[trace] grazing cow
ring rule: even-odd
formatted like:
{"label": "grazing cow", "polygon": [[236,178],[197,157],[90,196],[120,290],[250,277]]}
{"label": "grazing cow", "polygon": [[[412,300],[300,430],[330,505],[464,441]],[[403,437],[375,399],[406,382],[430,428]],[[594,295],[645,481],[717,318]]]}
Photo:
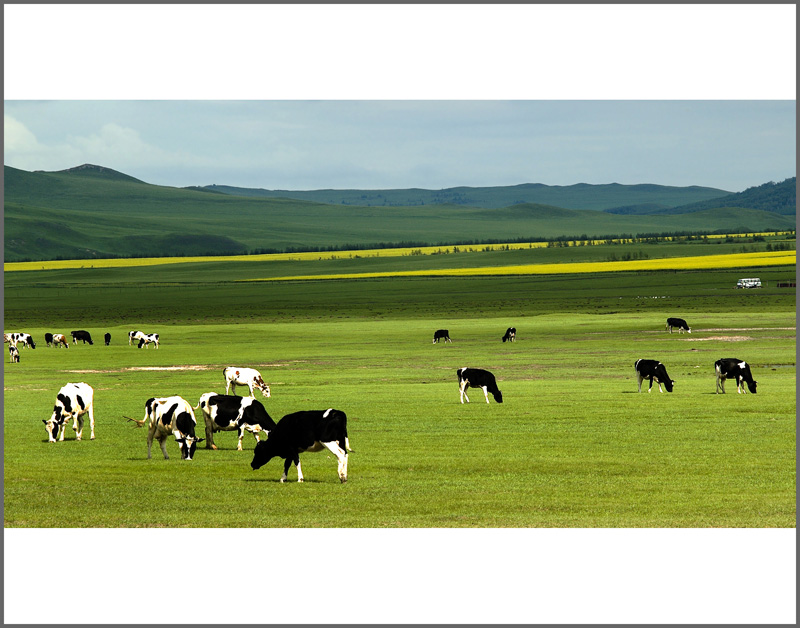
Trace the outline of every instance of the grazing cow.
{"label": "grazing cow", "polygon": [[483,390],[488,405],[489,401],[488,394],[490,391],[497,403],[503,403],[502,394],[497,385],[494,374],[486,370],[466,367],[457,370],[461,401],[463,405],[465,397],[469,404],[469,399],[466,393],[466,389],[470,387],[475,388],[479,388]]}
{"label": "grazing cow", "polygon": [[85,383],[67,383],[58,393],[51,418],[43,421],[45,425],[49,442],[63,441],[66,424],[71,418],[73,421],[72,429],[76,432],[76,440],[81,441],[84,422],[84,414],[88,414],[90,422],[91,440],[95,440],[95,424],[93,410],[93,388]]}
{"label": "grazing cow", "polygon": [[145,335],[143,332],[135,330],[129,332],[128,337],[129,335],[129,346],[132,345],[132,344],[134,340],[138,341],[141,337]]}
{"label": "grazing cow", "polygon": [[86,344],[87,342],[91,345],[94,345],[89,332],[84,330],[79,330],[77,331],[71,331],[71,335],[73,340],[73,344],[76,344],[79,340]]}
{"label": "grazing cow", "polygon": [[35,350],[35,342],[30,334],[22,332],[13,332],[15,333],[4,334],[4,342],[7,342],[11,345],[16,346],[21,343],[22,348],[29,347]]}
{"label": "grazing cow", "polygon": [[735,379],[737,386],[737,392],[747,394],[748,390],[752,393],[756,395],[757,382],[753,378],[749,365],[744,361],[731,358],[726,359],[720,359],[715,362],[716,384],[716,394],[721,389],[723,394],[725,394],[724,383],[727,378]]}
{"label": "grazing cow", "polygon": [[195,452],[197,443],[202,442],[204,438],[197,438],[195,433],[196,421],[191,405],[179,395],[163,398],[149,398],[145,405],[145,414],[142,420],[131,419],[138,427],[142,427],[149,420],[147,440],[148,454],[147,458],[151,460],[151,446],[154,438],[158,440],[165,459],[169,459],[166,447],[166,440],[171,432],[180,448],[181,459],[190,460]]}
{"label": "grazing cow", "polygon": [[446,342],[449,341],[452,343],[452,341],[449,336],[449,331],[445,329],[435,330],[433,337],[433,343],[437,343],[440,339]]}
{"label": "grazing cow", "polygon": [[340,410],[329,409],[325,411],[301,411],[286,415],[281,419],[273,430],[269,432],[267,439],[256,444],[251,466],[254,471],[276,456],[285,459],[283,474],[280,481],[285,483],[292,461],[296,465],[299,483],[304,481],[299,458],[300,452],[318,452],[325,448],[334,454],[338,461],[338,476],[343,484],[347,479],[348,451],[351,451],[346,426],[346,414]]}
{"label": "grazing cow", "polygon": [[110,345],[111,338],[111,334],[109,333],[105,333],[104,338],[105,345],[108,346]]}
{"label": "grazing cow", "polygon": [[691,330],[689,326],[685,320],[681,318],[675,318],[669,317],[666,322],[666,330],[668,330],[671,334],[673,327],[677,328],[678,332],[682,334],[684,330],[691,335]]}
{"label": "grazing cow", "polygon": [[241,397],[233,395],[219,395],[213,391],[202,395],[195,410],[202,410],[205,422],[206,448],[218,449],[213,440],[213,433],[219,431],[226,431],[239,430],[237,451],[242,451],[242,441],[246,430],[252,433],[257,443],[259,442],[259,432],[264,431],[268,434],[275,427],[275,423],[266,411],[263,405],[252,397]]}
{"label": "grazing cow", "polygon": [[514,327],[511,327],[506,330],[505,334],[502,338],[502,342],[510,341],[511,342],[515,342],[516,330]]}
{"label": "grazing cow", "polygon": [[651,392],[652,386],[654,381],[658,384],[659,392],[663,392],[661,388],[662,382],[668,393],[672,392],[674,381],[669,378],[665,366],[657,360],[640,359],[635,362],[635,370],[638,382],[638,392],[641,392],[641,387],[643,380],[649,379],[649,384],[648,393]]}
{"label": "grazing cow", "polygon": [[15,345],[9,344],[9,358],[11,363],[18,363],[20,360],[20,355],[18,350]]}
{"label": "grazing cow", "polygon": [[232,392],[235,396],[235,389],[237,385],[249,387],[250,397],[254,397],[254,388],[258,388],[265,397],[269,398],[271,394],[269,386],[265,383],[259,371],[251,368],[235,367],[230,366],[223,369],[223,373],[226,384],[226,390],[225,394],[228,395],[232,388]]}
{"label": "grazing cow", "polygon": [[53,334],[51,333],[45,333],[44,336],[46,344],[48,347],[52,346],[53,340]]}
{"label": "grazing cow", "polygon": [[61,334],[53,334],[52,338],[53,346],[58,347],[62,347],[69,348],[69,344],[67,343],[65,335]]}
{"label": "grazing cow", "polygon": [[138,348],[149,347],[149,344],[154,344],[156,349],[160,348],[159,347],[159,334],[156,333],[152,334],[143,334],[139,337],[139,341]]}

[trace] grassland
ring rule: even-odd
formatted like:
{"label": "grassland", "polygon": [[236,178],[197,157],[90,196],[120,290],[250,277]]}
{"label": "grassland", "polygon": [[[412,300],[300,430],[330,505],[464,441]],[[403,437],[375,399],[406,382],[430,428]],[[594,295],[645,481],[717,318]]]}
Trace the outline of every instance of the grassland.
{"label": "grassland", "polygon": [[[475,527],[795,527],[796,291],[775,287],[776,281],[794,277],[794,266],[727,269],[482,277],[412,277],[245,283],[234,280],[292,273],[381,272],[459,265],[505,266],[516,261],[560,262],[640,250],[633,245],[406,256],[252,262],[201,261],[157,266],[39,270],[5,273],[5,330],[33,333],[38,349],[22,351],[22,362],[5,368],[5,466],[4,523],[6,527]],[[238,453],[232,432],[218,435],[219,452],[202,449],[191,463],[180,462],[174,442],[168,444],[172,459],[146,460],[145,431],[134,429],[122,416],[141,417],[148,396],[179,394],[194,404],[203,392],[222,391],[221,368],[233,363],[260,368],[274,392],[264,405],[274,418],[299,409],[337,407],[347,412],[352,446],[349,483],[339,485],[333,460],[321,453],[302,456],[306,484],[279,484],[281,465],[276,460],[257,472],[249,470],[252,440]],[[97,439],[48,444],[41,421],[49,416],[57,389],[67,381],[87,381],[96,391]],[[760,385],[758,395],[714,394],[713,362],[723,356],[748,360]],[[478,391],[469,405],[459,404],[455,369],[471,364],[496,373],[506,403],[486,405]],[[637,393],[632,363],[641,356],[663,360],[676,384],[673,394]],[[44,347],[43,333],[87,328],[97,341],[60,350]],[[139,350],[126,344],[128,329],[160,332],[162,348]],[[682,315],[694,328],[691,336],[665,333],[664,319]],[[733,289],[739,276],[760,276],[767,287],[750,291]],[[674,244],[659,250],[719,251],[722,244]],[[448,327],[453,344],[432,345],[432,331]],[[505,327],[517,326],[517,343],[500,343]],[[104,331],[113,334],[111,347],[99,342]]]}

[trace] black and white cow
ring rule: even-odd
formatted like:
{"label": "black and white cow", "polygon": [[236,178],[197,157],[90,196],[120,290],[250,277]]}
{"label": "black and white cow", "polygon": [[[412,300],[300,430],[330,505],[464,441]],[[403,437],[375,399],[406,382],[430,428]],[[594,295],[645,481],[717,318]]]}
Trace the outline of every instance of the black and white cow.
{"label": "black and white cow", "polygon": [[504,342],[508,341],[513,342],[515,341],[516,332],[516,328],[512,327],[511,327],[506,330],[505,334],[502,338],[503,343]]}
{"label": "black and white cow", "polygon": [[449,331],[445,329],[435,330],[433,337],[433,343],[438,343],[440,339],[446,342],[448,341],[452,343],[452,341],[449,336]]}
{"label": "black and white cow", "polygon": [[720,389],[725,393],[724,383],[726,379],[730,378],[735,380],[737,385],[737,393],[747,393],[749,391],[754,394],[756,393],[757,383],[753,378],[749,365],[744,361],[732,358],[720,359],[715,362],[716,384],[716,393],[719,393]]}
{"label": "black and white cow", "polygon": [[677,329],[680,334],[684,331],[691,334],[691,330],[688,324],[684,319],[680,318],[675,318],[671,317],[667,318],[666,325],[666,330],[672,333],[673,327]]}
{"label": "black and white cow", "polygon": [[84,382],[68,383],[59,390],[50,420],[42,420],[45,425],[49,442],[63,441],[66,424],[69,420],[73,420],[72,428],[76,433],[76,440],[81,441],[84,423],[84,415],[88,414],[90,422],[90,439],[95,440],[95,423],[93,411],[93,388]]}
{"label": "black and white cow", "polygon": [[65,335],[61,334],[53,334],[52,339],[53,346],[58,347],[62,347],[69,348],[69,344],[67,342]]}
{"label": "black and white cow", "polygon": [[18,363],[20,360],[20,355],[18,350],[16,346],[9,344],[9,358],[11,363]]}
{"label": "black and white cow", "polygon": [[155,333],[151,334],[140,334],[139,339],[138,348],[142,348],[144,346],[147,348],[150,344],[154,344],[156,349],[160,348],[159,347],[159,334]]}
{"label": "black and white cow", "polygon": [[666,368],[662,363],[656,360],[644,359],[639,359],[634,364],[638,382],[638,392],[641,392],[641,387],[643,380],[649,379],[649,384],[648,393],[651,391],[654,381],[658,384],[659,392],[663,392],[661,388],[662,382],[668,393],[672,392],[674,381],[670,379],[667,373]]}
{"label": "black and white cow", "polygon": [[241,397],[233,395],[220,395],[214,392],[210,392],[201,395],[198,405],[193,409],[202,411],[205,422],[206,448],[218,449],[213,440],[213,433],[219,431],[228,431],[239,430],[237,451],[242,451],[242,441],[246,430],[252,433],[257,443],[259,442],[259,432],[269,433],[275,427],[275,423],[266,411],[263,405],[252,397]]}
{"label": "black and white cow", "polygon": [[138,341],[141,337],[145,335],[143,332],[136,330],[131,330],[133,331],[129,331],[129,346],[131,346],[133,342],[134,341]]}
{"label": "black and white cow", "polygon": [[489,403],[488,393],[492,393],[494,398],[497,403],[503,403],[503,399],[502,394],[497,385],[495,377],[491,372],[481,369],[463,367],[457,370],[461,402],[463,405],[465,399],[469,404],[469,399],[466,392],[466,388],[480,388],[484,393],[487,404]]}
{"label": "black and white cow", "polygon": [[165,459],[169,458],[166,448],[166,441],[169,435],[173,434],[179,446],[182,460],[191,460],[195,452],[197,443],[201,442],[205,439],[195,437],[196,421],[192,407],[186,400],[179,396],[173,396],[162,398],[149,398],[145,405],[145,414],[143,420],[129,419],[135,422],[138,427],[142,427],[149,420],[147,440],[148,454],[147,458],[151,460],[151,448],[153,439],[158,440]]}
{"label": "black and white cow", "polygon": [[14,346],[21,344],[22,348],[27,347],[34,349],[36,348],[34,340],[30,334],[22,332],[14,332],[12,333],[4,334],[4,341]]}
{"label": "black and white cow", "polygon": [[94,345],[89,332],[84,330],[78,330],[76,331],[71,331],[71,335],[73,340],[73,344],[75,344],[79,341],[82,341],[84,345],[88,342],[90,345]]}
{"label": "black and white cow", "polygon": [[228,366],[223,369],[223,373],[226,384],[226,390],[225,394],[228,395],[232,387],[232,392],[235,396],[235,389],[237,385],[242,386],[249,387],[250,397],[254,397],[254,388],[259,389],[265,398],[269,398],[271,394],[269,386],[265,383],[261,374],[258,370],[250,368]]}
{"label": "black and white cow", "polygon": [[48,332],[44,334],[44,338],[47,346],[49,347],[52,346],[53,340],[53,334]]}
{"label": "black and white cow", "polygon": [[111,338],[111,334],[109,333],[105,333],[104,338],[105,345],[108,346],[110,345]]}
{"label": "black and white cow", "polygon": [[304,481],[300,463],[299,454],[303,452],[316,452],[327,449],[335,455],[338,461],[338,476],[342,483],[347,482],[348,451],[351,451],[346,426],[347,417],[344,412],[333,409],[322,411],[302,411],[285,415],[269,433],[267,439],[256,444],[251,465],[253,470],[258,469],[275,457],[279,457],[285,460],[283,474],[280,481],[285,483],[290,466],[294,461],[298,474],[298,482]]}

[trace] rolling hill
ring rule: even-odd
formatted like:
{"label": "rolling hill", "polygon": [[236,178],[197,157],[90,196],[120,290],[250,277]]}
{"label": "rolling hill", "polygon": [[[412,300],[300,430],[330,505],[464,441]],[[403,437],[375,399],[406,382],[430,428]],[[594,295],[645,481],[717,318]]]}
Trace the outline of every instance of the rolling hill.
{"label": "rolling hill", "polygon": [[320,190],[300,191],[255,189],[216,185],[207,186],[203,189],[239,196],[266,198],[289,198],[328,204],[373,207],[422,206],[448,204],[488,208],[501,208],[516,204],[531,203],[562,207],[568,209],[605,210],[622,206],[654,204],[659,208],[668,208],[726,196],[731,193],[722,190],[698,186],[676,187],[646,184],[634,185],[609,184],[595,185],[581,183],[568,186],[554,186],[527,183],[513,186],[481,187],[457,187],[439,190],[418,189],[360,190]]}
{"label": "rolling hill", "polygon": [[560,237],[604,237],[622,234],[695,232],[701,233],[795,229],[795,217],[746,208],[711,209],[671,215],[619,215],[591,209],[574,209],[538,203],[518,203],[498,208],[476,207],[453,204],[402,206],[344,206],[295,199],[236,196],[200,190],[151,185],[107,168],[88,165],[59,172],[29,172],[5,166],[4,171],[4,261],[124,257],[238,254],[260,252],[378,247],[396,245],[449,244],[550,239]]}

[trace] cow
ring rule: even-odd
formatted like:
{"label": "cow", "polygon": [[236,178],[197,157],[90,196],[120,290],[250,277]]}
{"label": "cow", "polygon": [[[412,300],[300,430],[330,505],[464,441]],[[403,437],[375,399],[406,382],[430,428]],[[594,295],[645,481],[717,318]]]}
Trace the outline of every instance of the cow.
{"label": "cow", "polygon": [[673,327],[677,329],[679,333],[683,333],[684,329],[687,333],[691,334],[691,330],[689,326],[685,320],[681,318],[673,318],[671,317],[666,319],[666,326],[665,330],[672,332]]}
{"label": "cow", "polygon": [[77,344],[79,340],[86,344],[87,342],[91,345],[94,345],[89,332],[84,330],[79,330],[75,331],[70,331],[73,340],[73,344]]}
{"label": "cow", "polygon": [[148,454],[147,458],[151,460],[151,446],[154,438],[158,440],[165,459],[169,459],[166,447],[166,441],[170,433],[174,435],[183,460],[191,460],[195,452],[197,443],[202,442],[204,438],[197,438],[195,433],[196,421],[192,406],[180,396],[173,396],[162,398],[151,398],[146,401],[144,418],[140,420],[127,418],[141,428],[149,420],[147,440]]}
{"label": "cow", "polygon": [[235,389],[237,385],[249,387],[250,397],[254,397],[254,388],[258,388],[265,398],[269,398],[271,394],[269,386],[265,383],[260,372],[254,369],[250,368],[228,366],[223,369],[223,373],[226,384],[226,390],[225,394],[228,395],[232,387],[232,392],[235,396]]}
{"label": "cow", "polygon": [[16,346],[21,343],[22,348],[29,347],[33,349],[36,348],[34,340],[30,334],[22,332],[14,332],[12,333],[4,334],[4,341],[11,345]]}
{"label": "cow", "polygon": [[9,358],[11,363],[18,363],[20,360],[20,355],[18,350],[15,345],[9,344]]}
{"label": "cow", "polygon": [[84,415],[88,414],[90,422],[90,439],[95,440],[95,423],[93,409],[93,388],[84,382],[68,383],[60,389],[50,419],[42,420],[45,425],[49,442],[63,441],[66,424],[69,420],[73,420],[72,428],[76,433],[76,440],[81,442],[84,423]]}
{"label": "cow", "polygon": [[448,341],[452,343],[452,341],[449,336],[449,331],[445,329],[435,330],[433,337],[433,343],[437,343],[441,338],[445,343]]}
{"label": "cow", "polygon": [[139,341],[138,348],[142,348],[144,345],[147,349],[152,342],[157,350],[159,347],[159,334],[155,333],[153,334],[143,334],[139,337]]}
{"label": "cow", "polygon": [[53,334],[52,339],[53,346],[60,348],[62,346],[69,349],[69,344],[67,343],[65,335],[61,334]]}
{"label": "cow", "polygon": [[638,392],[641,392],[641,387],[643,380],[649,379],[649,384],[648,393],[651,392],[652,386],[654,381],[658,384],[659,392],[663,392],[661,388],[662,382],[668,393],[672,392],[674,381],[670,379],[667,373],[666,368],[662,363],[656,360],[644,359],[638,359],[634,365],[638,383]]}
{"label": "cow", "polygon": [[105,333],[104,338],[105,345],[108,346],[110,345],[111,338],[111,334],[109,333]]}
{"label": "cow", "polygon": [[503,403],[503,399],[502,394],[497,385],[495,377],[491,372],[481,369],[463,367],[457,370],[461,401],[462,405],[465,399],[469,404],[469,399],[465,390],[470,387],[483,389],[487,404],[489,403],[488,393],[491,392],[494,398],[497,403]]}
{"label": "cow", "polygon": [[516,330],[514,327],[511,327],[506,330],[505,334],[502,338],[502,342],[510,341],[511,342],[515,342]]}
{"label": "cow", "polygon": [[44,334],[44,338],[47,346],[49,347],[52,346],[53,340],[53,334],[48,332]]}
{"label": "cow", "polygon": [[275,428],[275,423],[266,411],[263,405],[252,397],[241,397],[233,395],[220,395],[214,392],[202,394],[198,404],[193,410],[202,410],[205,422],[206,448],[218,449],[213,440],[213,433],[219,431],[228,431],[239,430],[237,451],[242,451],[242,441],[246,430],[252,433],[257,443],[259,442],[259,432],[264,432],[268,435],[271,430]]}
{"label": "cow", "polygon": [[747,394],[748,388],[751,393],[756,394],[757,382],[753,378],[749,365],[744,361],[732,358],[718,360],[715,362],[716,384],[716,393],[718,394],[721,388],[723,394],[725,394],[724,382],[728,378],[736,379],[737,387],[737,392]]}
{"label": "cow", "polygon": [[133,331],[129,331],[129,346],[131,346],[134,340],[138,341],[141,337],[145,335],[143,332],[136,330],[131,330]]}
{"label": "cow", "polygon": [[255,471],[277,456],[285,460],[283,474],[279,481],[285,482],[290,467],[293,461],[298,471],[298,482],[304,481],[300,463],[299,454],[303,452],[316,452],[327,449],[335,455],[338,461],[338,477],[343,484],[347,479],[348,451],[352,452],[347,433],[346,422],[347,418],[344,412],[330,408],[324,411],[302,411],[289,414],[281,418],[274,429],[270,431],[266,440],[258,442],[255,447],[251,468]]}

